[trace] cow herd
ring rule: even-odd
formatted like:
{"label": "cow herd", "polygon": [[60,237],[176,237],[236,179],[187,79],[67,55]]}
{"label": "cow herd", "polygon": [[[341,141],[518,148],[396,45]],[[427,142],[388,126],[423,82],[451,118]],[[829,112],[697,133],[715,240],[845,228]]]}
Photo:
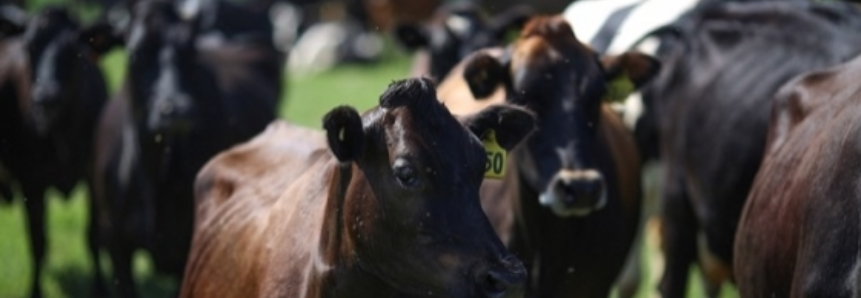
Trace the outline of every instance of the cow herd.
{"label": "cow herd", "polygon": [[[45,191],[51,187],[66,195],[81,181],[88,187],[89,214],[86,241],[93,267],[91,297],[138,297],[131,260],[135,250],[147,250],[157,271],[179,280],[178,297],[453,297],[457,298],[584,297],[634,297],[643,278],[639,268],[645,220],[658,221],[664,263],[657,291],[664,297],[685,297],[693,264],[701,267],[706,296],[718,297],[725,282],[734,283],[742,297],[861,297],[861,134],[861,101],[861,51],[861,6],[843,1],[581,0],[550,16],[544,6],[445,3],[422,22],[401,22],[385,31],[403,48],[416,52],[413,68],[387,86],[374,107],[362,113],[345,102],[322,117],[322,131],[277,120],[287,53],[273,41],[274,29],[267,6],[212,0],[189,12],[171,0],[137,0],[122,4],[127,16],[121,22],[104,18],[83,26],[65,8],[51,7],[29,14],[11,5],[0,5],[0,200],[24,199],[33,272],[30,296],[41,297],[40,279],[46,254]],[[106,52],[123,47],[129,65],[120,90],[110,95],[97,62]],[[108,254],[112,272],[102,272],[100,251]],[[661,175],[658,185],[644,182],[647,175]],[[657,200],[643,198],[653,188],[659,189]]]}

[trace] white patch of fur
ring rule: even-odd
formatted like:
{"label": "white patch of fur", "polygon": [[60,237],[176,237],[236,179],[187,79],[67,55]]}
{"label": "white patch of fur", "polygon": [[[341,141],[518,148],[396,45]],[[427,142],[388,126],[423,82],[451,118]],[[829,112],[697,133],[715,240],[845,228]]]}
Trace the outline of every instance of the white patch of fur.
{"label": "white patch of fur", "polygon": [[[558,217],[583,217],[588,215],[595,211],[603,209],[607,204],[607,195],[606,184],[602,184],[601,197],[596,205],[584,208],[571,208],[565,205],[557,192],[551,187],[542,192],[539,196],[539,203],[543,206],[551,209]],[[602,179],[602,174],[596,170],[580,170],[576,171],[564,170],[557,174],[554,180],[561,179]]]}
{"label": "white patch of fur", "polygon": [[564,18],[571,26],[578,39],[582,42],[587,43],[594,38],[609,16],[614,12],[624,7],[643,0],[586,0],[575,2],[568,6],[563,13]]}
{"label": "white patch of fur", "polygon": [[470,24],[469,20],[464,17],[454,15],[446,19],[445,23],[447,27],[459,37],[463,38],[467,36],[472,29],[470,28]]}

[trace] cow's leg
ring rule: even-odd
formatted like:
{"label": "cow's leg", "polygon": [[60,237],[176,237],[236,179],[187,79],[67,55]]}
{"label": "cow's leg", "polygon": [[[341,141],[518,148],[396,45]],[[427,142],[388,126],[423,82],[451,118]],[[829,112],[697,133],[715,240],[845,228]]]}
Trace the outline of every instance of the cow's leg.
{"label": "cow's leg", "polygon": [[[635,297],[640,285],[642,277],[641,257],[644,246],[643,235],[642,231],[638,231],[637,235],[626,260],[626,262],[620,275],[617,282],[620,298],[630,298]],[[642,224],[638,227],[643,227],[646,225]]]}
{"label": "cow's leg", "polygon": [[123,237],[118,230],[112,236],[113,240],[111,244],[111,259],[113,267],[114,280],[113,281],[116,286],[117,292],[119,297],[128,297],[132,298],[137,297],[137,294],[132,275],[132,257],[134,249]]}
{"label": "cow's leg", "polygon": [[730,280],[731,272],[730,266],[713,253],[711,249],[709,248],[707,238],[701,233],[698,242],[698,249],[699,257],[698,262],[702,271],[702,279],[706,296],[706,297],[713,298],[719,297],[722,286],[724,282]]}
{"label": "cow's leg", "polygon": [[691,203],[686,193],[684,180],[680,173],[671,168],[668,170],[663,199],[662,249],[665,257],[665,269],[659,287],[661,293],[664,298],[685,297],[690,266],[696,257],[696,238],[698,226]]}
{"label": "cow's leg", "polygon": [[90,211],[87,235],[87,244],[93,268],[93,274],[92,297],[107,297],[107,290],[104,281],[104,277],[99,256],[99,252],[101,241],[100,236],[101,228],[98,221],[99,211],[93,198],[90,198],[89,203],[89,211]]}
{"label": "cow's leg", "polygon": [[43,195],[43,188],[39,187],[26,186],[22,186],[27,217],[32,266],[31,297],[36,298],[42,297],[40,281],[46,249],[45,214],[45,201]]}

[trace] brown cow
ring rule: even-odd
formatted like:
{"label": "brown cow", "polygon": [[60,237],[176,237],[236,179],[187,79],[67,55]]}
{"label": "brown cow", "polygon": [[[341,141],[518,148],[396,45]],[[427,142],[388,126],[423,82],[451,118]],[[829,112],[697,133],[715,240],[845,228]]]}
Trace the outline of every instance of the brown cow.
{"label": "brown cow", "polygon": [[513,297],[521,294],[526,272],[521,262],[505,250],[480,208],[478,194],[486,159],[478,137],[494,131],[501,147],[510,149],[534,129],[534,116],[523,109],[502,104],[465,119],[466,130],[438,101],[430,79],[409,79],[393,83],[380,98],[380,105],[360,116],[352,107],[338,107],[324,117],[325,135],[277,122],[251,141],[220,154],[200,172],[196,185],[197,201],[195,231],[181,297]]}
{"label": "brown cow", "polygon": [[850,62],[827,70],[815,71],[802,75],[783,87],[776,97],[771,120],[765,157],[756,178],[739,223],[734,250],[734,271],[741,297],[858,297],[861,293],[861,194],[861,182],[858,178],[858,171],[861,166],[861,149],[859,139],[861,132],[861,91],[858,87],[858,79],[861,75],[861,57]]}
{"label": "brown cow", "polygon": [[522,105],[537,112],[539,130],[509,156],[507,174],[502,181],[486,181],[482,188],[482,200],[486,211],[503,239],[511,238],[512,247],[533,270],[532,294],[541,297],[606,297],[622,267],[637,230],[641,195],[639,175],[640,167],[633,138],[617,117],[602,100],[607,97],[607,85],[621,78],[629,79],[631,88],[639,87],[656,73],[658,63],[643,54],[629,53],[599,60],[597,54],[577,40],[567,22],[559,16],[551,17],[536,17],[527,23],[519,39],[506,50],[491,49],[479,52],[465,59],[439,87],[442,101],[456,113],[468,113],[492,103],[506,101]]}

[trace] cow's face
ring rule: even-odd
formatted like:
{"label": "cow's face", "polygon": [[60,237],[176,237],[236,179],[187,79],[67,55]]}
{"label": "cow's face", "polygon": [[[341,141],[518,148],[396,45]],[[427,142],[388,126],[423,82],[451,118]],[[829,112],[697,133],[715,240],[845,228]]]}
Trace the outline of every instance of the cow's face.
{"label": "cow's face", "polygon": [[136,4],[132,13],[132,20],[126,36],[126,45],[129,52],[129,74],[132,102],[133,100],[136,121],[143,124],[150,132],[158,134],[174,134],[187,132],[192,129],[202,107],[194,101],[204,96],[195,96],[193,88],[202,75],[197,71],[196,64],[197,55],[195,46],[197,27],[195,19],[183,19],[174,4],[169,1],[142,1]]}
{"label": "cow's face", "polygon": [[486,154],[478,137],[494,131],[502,147],[511,148],[534,128],[534,117],[525,110],[508,106],[496,106],[465,121],[466,129],[437,101],[432,81],[425,79],[411,79],[393,83],[380,99],[380,106],[361,117],[354,111],[343,109],[332,111],[325,119],[330,148],[341,161],[354,161],[354,173],[343,208],[344,224],[355,247],[356,262],[362,268],[408,296],[437,297],[509,297],[520,292],[526,273],[522,263],[506,251],[491,227],[480,206],[478,194],[486,163]]}
{"label": "cow's face", "polygon": [[87,83],[83,78],[82,69],[88,63],[92,64],[97,53],[90,45],[90,41],[101,37],[97,35],[105,33],[97,29],[80,30],[78,25],[70,16],[66,10],[58,8],[47,8],[31,18],[27,23],[22,40],[26,46],[30,68],[30,78],[32,83],[31,98],[27,106],[33,123],[38,132],[45,133],[57,125],[62,125],[64,118],[71,117],[74,112],[71,107],[86,99],[81,98],[80,88]]}
{"label": "cow's face", "polygon": [[424,48],[429,52],[430,60],[430,75],[441,80],[459,61],[476,50],[501,44],[510,29],[519,29],[531,14],[531,10],[523,7],[514,7],[490,20],[484,17],[478,8],[469,4],[458,4],[442,8],[430,22],[422,25],[412,24],[401,24],[394,29],[397,40],[407,48],[413,50]]}
{"label": "cow's face", "polygon": [[625,55],[627,64],[620,64],[621,59],[608,59],[608,68],[603,67],[596,54],[576,39],[569,25],[560,17],[536,17],[526,25],[519,39],[509,48],[509,52],[502,58],[481,54],[471,57],[465,68],[464,76],[476,98],[489,96],[500,82],[507,85],[509,101],[523,105],[536,112],[538,119],[538,130],[528,141],[520,170],[529,187],[539,193],[540,203],[552,209],[558,216],[584,216],[603,207],[608,200],[604,175],[599,168],[601,158],[610,154],[607,148],[600,147],[598,129],[602,105],[609,79],[626,74],[635,85],[639,86],[657,70],[657,62],[643,55],[630,53]]}

